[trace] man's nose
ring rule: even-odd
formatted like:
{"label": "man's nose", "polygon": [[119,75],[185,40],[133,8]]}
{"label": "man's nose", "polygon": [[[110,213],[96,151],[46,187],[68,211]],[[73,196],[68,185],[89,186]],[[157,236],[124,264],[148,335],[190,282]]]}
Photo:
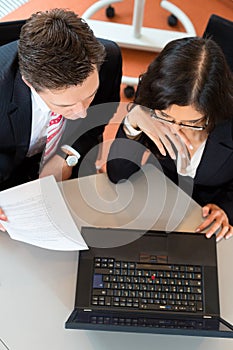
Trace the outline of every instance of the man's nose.
{"label": "man's nose", "polygon": [[75,114],[82,114],[86,115],[86,111],[87,109],[83,103],[81,102],[77,104],[72,108],[72,112]]}

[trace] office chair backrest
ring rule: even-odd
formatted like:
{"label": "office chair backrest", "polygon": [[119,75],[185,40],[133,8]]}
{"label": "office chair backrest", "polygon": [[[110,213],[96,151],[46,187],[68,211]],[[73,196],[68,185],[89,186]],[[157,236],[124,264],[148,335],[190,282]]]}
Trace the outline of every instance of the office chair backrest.
{"label": "office chair backrest", "polygon": [[233,72],[233,22],[214,14],[212,14],[207,24],[207,26],[203,35],[203,37],[210,37],[221,47],[230,68]]}
{"label": "office chair backrest", "polygon": [[21,31],[21,27],[25,24],[26,20],[16,20],[18,21],[0,22],[0,46],[4,45],[8,43],[19,39],[20,31]]}

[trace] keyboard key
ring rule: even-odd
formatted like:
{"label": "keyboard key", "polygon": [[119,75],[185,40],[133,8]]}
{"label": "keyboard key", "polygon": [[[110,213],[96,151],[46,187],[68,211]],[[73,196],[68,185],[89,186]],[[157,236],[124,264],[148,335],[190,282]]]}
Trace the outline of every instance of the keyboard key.
{"label": "keyboard key", "polygon": [[92,297],[91,302],[93,306],[98,307],[134,308],[141,310],[150,310],[184,312],[203,312],[202,277],[202,270],[200,266],[189,266],[166,264],[153,264],[125,261],[117,261],[113,258],[98,257],[94,259],[94,268]]}

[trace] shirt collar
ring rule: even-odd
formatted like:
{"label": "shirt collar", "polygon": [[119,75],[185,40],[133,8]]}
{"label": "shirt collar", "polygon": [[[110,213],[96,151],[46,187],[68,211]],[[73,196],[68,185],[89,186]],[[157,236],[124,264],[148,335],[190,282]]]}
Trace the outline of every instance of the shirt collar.
{"label": "shirt collar", "polygon": [[33,88],[29,88],[31,89],[31,96],[33,101],[38,108],[44,113],[49,113],[50,111],[49,107],[47,105],[44,101],[39,95]]}

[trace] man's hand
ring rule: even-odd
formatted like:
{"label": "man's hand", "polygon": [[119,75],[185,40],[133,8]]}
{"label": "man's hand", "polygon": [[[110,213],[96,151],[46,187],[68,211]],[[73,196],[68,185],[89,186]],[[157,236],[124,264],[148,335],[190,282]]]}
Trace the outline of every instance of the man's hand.
{"label": "man's hand", "polygon": [[[7,221],[7,218],[4,212],[0,206],[0,220],[5,221]],[[2,224],[0,222],[0,230],[4,232],[6,231],[6,230]]]}
{"label": "man's hand", "polygon": [[211,225],[206,234],[206,237],[209,238],[219,229],[220,229],[216,237],[216,241],[219,242],[222,238],[228,239],[232,237],[233,237],[233,226],[230,225],[229,222],[227,215],[221,208],[214,204],[208,204],[202,208],[202,214],[205,219],[205,220],[196,230],[196,232],[199,232],[205,229],[210,225]]}
{"label": "man's hand", "polygon": [[42,169],[42,170],[39,177],[41,178],[46,176],[53,175],[54,175],[56,181],[60,181],[69,179],[72,173],[72,167],[69,167],[64,159],[58,155],[56,155],[49,159],[46,163]]}

